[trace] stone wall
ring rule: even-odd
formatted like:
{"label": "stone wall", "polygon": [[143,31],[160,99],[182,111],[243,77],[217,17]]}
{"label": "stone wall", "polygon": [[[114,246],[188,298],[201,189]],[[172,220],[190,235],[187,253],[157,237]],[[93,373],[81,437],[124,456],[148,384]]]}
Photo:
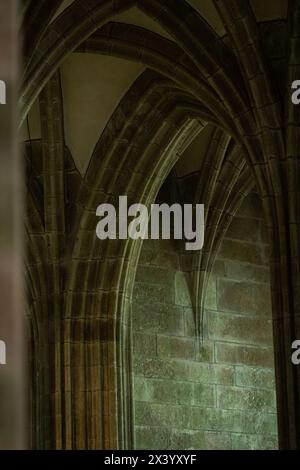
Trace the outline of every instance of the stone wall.
{"label": "stone wall", "polygon": [[277,432],[271,317],[269,271],[267,266],[268,248],[258,197],[253,193],[246,200],[228,231],[222,245],[211,276],[205,306],[202,344],[195,340],[194,320],[187,277],[180,269],[179,254],[173,241],[144,241],[137,273],[133,303],[135,439],[137,448],[152,449],[272,449],[277,447]]}

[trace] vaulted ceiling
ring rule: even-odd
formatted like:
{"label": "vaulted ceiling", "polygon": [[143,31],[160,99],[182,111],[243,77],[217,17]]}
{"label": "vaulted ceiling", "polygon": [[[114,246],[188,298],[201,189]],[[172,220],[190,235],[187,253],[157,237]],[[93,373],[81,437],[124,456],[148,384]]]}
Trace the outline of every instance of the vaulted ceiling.
{"label": "vaulted ceiling", "polygon": [[[138,62],[99,53],[85,53],[76,51],[71,53],[66,57],[61,65],[61,74],[64,108],[64,120],[65,142],[69,149],[79,172],[84,175],[92,155],[93,150],[98,139],[121,100],[139,75],[146,69],[142,61]],[[178,163],[176,168],[180,176],[200,169],[203,158],[210,142],[211,129],[204,131],[205,123],[199,126],[199,133],[195,132],[195,140],[185,151]],[[151,18],[135,5],[127,10],[111,18],[109,21],[138,26],[153,32],[166,39],[174,41],[172,35],[161,26],[159,22]],[[262,22],[285,18],[287,13],[287,0],[275,0],[268,2],[257,0],[251,0],[251,5],[257,20]],[[188,0],[189,4],[196,9],[220,37],[225,34],[225,29],[214,4],[213,0]],[[35,101],[28,116],[28,121],[23,123],[22,134],[22,140],[41,139],[41,130],[39,104]],[[75,2],[69,0],[52,2],[51,21],[57,20],[62,13]],[[24,2],[27,7],[25,15],[30,16],[36,7],[36,2],[30,1]]]}
{"label": "vaulted ceiling", "polygon": [[[118,388],[109,382],[114,397],[106,403],[105,415],[111,419],[108,429],[101,429],[104,421],[98,419],[93,427],[78,399],[75,420],[66,412],[69,443],[83,449],[85,436],[90,436],[89,449],[102,440],[107,448],[131,446],[130,405],[125,398],[120,407],[125,412],[119,420],[112,404],[125,383],[129,383],[123,351],[128,351],[128,321],[136,267],[141,245],[138,241],[120,240],[116,243],[98,243],[95,234],[95,211],[100,203],[114,200],[121,194],[128,194],[132,202],[153,203],[163,183],[174,168],[176,182],[196,180],[192,200],[206,205],[206,248],[196,253],[189,266],[197,328],[201,332],[201,312],[210,270],[223,237],[241,202],[255,184],[261,197],[270,235],[274,330],[277,335],[279,382],[285,385],[279,390],[281,448],[299,448],[299,402],[294,398],[299,388],[299,378],[289,361],[284,362],[293,339],[299,337],[299,202],[299,113],[292,104],[287,92],[291,82],[300,75],[299,29],[300,0],[115,0],[23,0],[24,62],[20,114],[23,140],[30,140],[26,155],[28,166],[28,215],[26,220],[29,243],[28,279],[31,296],[33,325],[49,328],[44,319],[48,314],[54,335],[61,342],[60,318],[74,319],[79,308],[88,322],[100,308],[101,317],[113,321],[98,331],[118,332],[123,340],[104,350],[111,354],[104,362],[104,368],[113,361],[115,369],[109,377],[118,376]],[[59,429],[65,426],[64,416],[54,404],[53,411]],[[80,393],[80,385],[66,401],[66,409],[70,410]],[[47,445],[54,439],[47,429],[43,438]],[[54,376],[60,379],[59,361],[54,363]],[[44,351],[43,336],[36,336],[37,345]],[[58,448],[65,436],[54,436]],[[73,347],[66,334],[66,351]],[[90,414],[97,416],[96,405]]]}

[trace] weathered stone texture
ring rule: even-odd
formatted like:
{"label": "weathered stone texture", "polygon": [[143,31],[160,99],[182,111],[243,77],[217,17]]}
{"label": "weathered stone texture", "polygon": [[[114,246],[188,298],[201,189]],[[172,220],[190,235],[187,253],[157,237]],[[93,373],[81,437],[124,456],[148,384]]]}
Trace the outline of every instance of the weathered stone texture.
{"label": "weathered stone texture", "polygon": [[174,243],[165,241],[144,241],[136,277],[133,305],[135,433],[136,448],[158,449],[277,449],[275,384],[273,358],[269,271],[266,260],[267,246],[264,233],[264,222],[261,216],[260,202],[255,194],[251,194],[246,200],[230,227],[220,251],[207,287],[203,322],[203,337],[201,341],[195,338],[195,321],[191,299],[189,274],[180,270],[179,254]]}

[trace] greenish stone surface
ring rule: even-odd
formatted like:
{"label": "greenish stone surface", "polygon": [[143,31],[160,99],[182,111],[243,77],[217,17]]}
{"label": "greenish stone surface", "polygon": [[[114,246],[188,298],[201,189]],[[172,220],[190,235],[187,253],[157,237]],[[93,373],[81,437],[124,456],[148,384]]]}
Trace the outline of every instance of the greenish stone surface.
{"label": "greenish stone surface", "polygon": [[137,449],[274,449],[278,448],[277,435],[276,404],[269,276],[265,229],[253,195],[253,200],[246,203],[230,228],[222,245],[207,287],[201,333],[201,338],[196,338],[195,315],[193,308],[189,269],[192,264],[189,253],[183,254],[172,241],[144,241],[137,271],[132,306],[134,395],[135,419],[135,440]]}

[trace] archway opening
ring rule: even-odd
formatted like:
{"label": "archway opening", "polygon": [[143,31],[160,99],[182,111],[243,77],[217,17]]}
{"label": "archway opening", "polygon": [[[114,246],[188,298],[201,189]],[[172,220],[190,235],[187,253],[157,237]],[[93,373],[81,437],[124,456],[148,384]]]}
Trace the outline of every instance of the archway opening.
{"label": "archway opening", "polygon": [[[133,296],[132,313],[134,384],[134,428],[136,448],[159,449],[274,449],[278,447],[270,288],[268,252],[268,245],[260,198],[253,190],[245,199],[232,221],[220,246],[208,283],[203,314],[201,339],[195,335],[195,315],[193,309],[188,268],[183,261],[180,244],[172,240],[144,240],[138,266]],[[157,199],[163,200],[172,191],[172,182],[168,177]],[[193,177],[184,176],[179,184],[191,190]]]}

